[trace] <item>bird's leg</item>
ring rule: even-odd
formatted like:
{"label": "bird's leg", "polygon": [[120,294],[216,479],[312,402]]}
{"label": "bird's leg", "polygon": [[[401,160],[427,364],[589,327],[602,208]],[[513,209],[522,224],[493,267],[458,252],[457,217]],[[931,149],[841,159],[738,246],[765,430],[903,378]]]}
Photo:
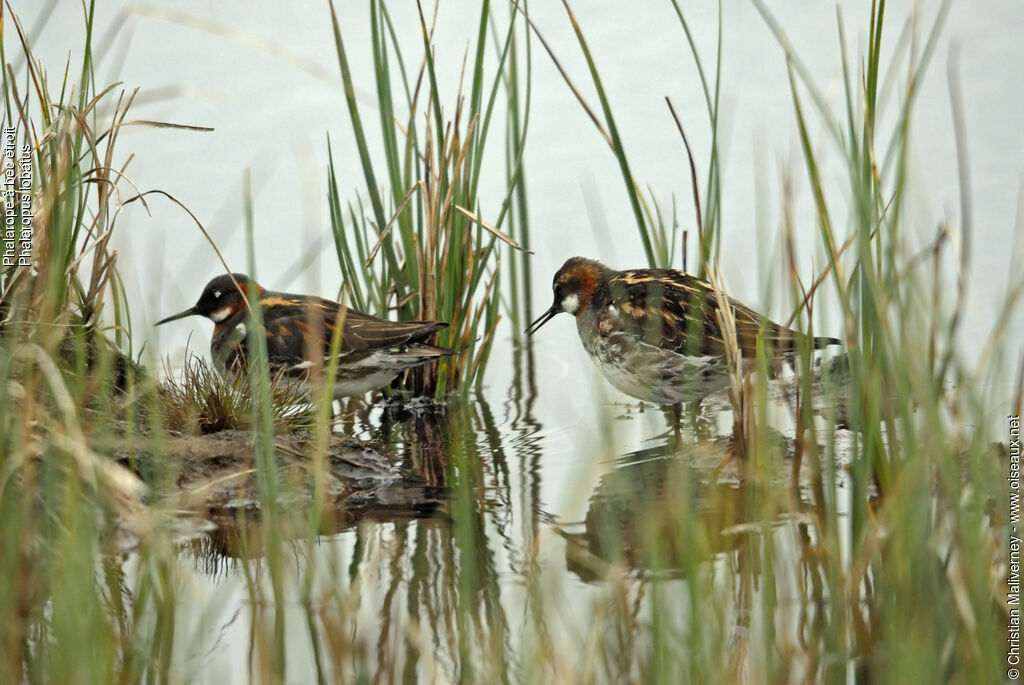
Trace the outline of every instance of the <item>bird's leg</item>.
{"label": "bird's leg", "polygon": [[694,428],[695,432],[699,425],[699,422],[701,410],[701,404],[703,397],[697,399],[687,403],[687,406],[689,419]]}
{"label": "bird's leg", "polygon": [[678,444],[681,437],[682,402],[677,402],[671,406],[673,418],[673,426],[675,439]]}
{"label": "bird's leg", "polygon": [[361,405],[361,400],[357,397],[351,397],[346,400],[338,399],[338,404],[339,410],[335,417],[335,423],[340,426],[342,433],[349,435],[353,435],[358,410]]}

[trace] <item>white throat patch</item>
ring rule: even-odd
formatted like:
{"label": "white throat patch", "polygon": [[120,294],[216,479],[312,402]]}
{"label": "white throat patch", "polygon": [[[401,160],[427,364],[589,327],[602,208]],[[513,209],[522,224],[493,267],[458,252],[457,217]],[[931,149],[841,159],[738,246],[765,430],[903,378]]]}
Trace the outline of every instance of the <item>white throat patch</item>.
{"label": "white throat patch", "polygon": [[216,323],[222,322],[232,314],[233,309],[229,306],[210,312],[209,318]]}
{"label": "white throat patch", "polygon": [[579,307],[579,298],[577,294],[571,294],[562,299],[561,306],[564,311],[571,314],[575,314]]}

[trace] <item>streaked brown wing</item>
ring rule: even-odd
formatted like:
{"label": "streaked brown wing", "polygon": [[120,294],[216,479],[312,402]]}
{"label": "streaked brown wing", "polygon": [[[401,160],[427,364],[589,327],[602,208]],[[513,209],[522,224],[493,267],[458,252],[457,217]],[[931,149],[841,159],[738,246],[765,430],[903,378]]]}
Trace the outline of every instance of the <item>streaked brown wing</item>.
{"label": "streaked brown wing", "polygon": [[344,322],[339,352],[350,361],[354,361],[376,350],[399,347],[424,340],[438,330],[445,328],[449,324],[442,322],[395,322],[382,319],[350,308],[344,310],[339,303],[319,297],[273,293],[267,293],[262,300],[269,357],[298,364],[306,358],[306,340],[319,340],[325,355],[330,351],[331,337],[340,320]]}
{"label": "streaked brown wing", "polygon": [[424,341],[435,332],[447,327],[447,322],[422,322],[363,321],[350,319],[345,322],[343,345],[345,352],[360,350],[370,351],[404,346]]}
{"label": "streaked brown wing", "polygon": [[[720,304],[711,286],[694,276],[675,270],[646,269],[620,272],[609,281],[609,303],[618,309],[623,327],[664,349],[687,355],[723,355],[726,349],[716,313]],[[743,354],[753,356],[756,351],[757,336],[763,325],[766,343],[777,353],[792,349],[795,333],[763,317],[730,297],[736,323],[737,344]]]}

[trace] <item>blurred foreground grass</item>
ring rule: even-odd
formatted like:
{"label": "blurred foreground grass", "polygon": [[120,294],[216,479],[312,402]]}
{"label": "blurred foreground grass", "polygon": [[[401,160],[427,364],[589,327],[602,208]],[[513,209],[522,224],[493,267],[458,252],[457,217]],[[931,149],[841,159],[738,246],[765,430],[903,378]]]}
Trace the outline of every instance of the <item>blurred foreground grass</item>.
{"label": "blurred foreground grass", "polygon": [[[969,216],[922,248],[908,238],[907,152],[918,86],[940,34],[946,4],[921,37],[912,29],[900,35],[902,62],[882,64],[883,6],[873,5],[866,27],[868,45],[850,48],[843,14],[836,23],[845,67],[845,102],[835,113],[766,7],[758,5],[787,56],[806,169],[828,267],[812,284],[791,279],[796,324],[808,328],[813,291],[828,288],[840,302],[849,378],[816,405],[810,350],[803,350],[790,433],[774,430],[767,388],[738,378],[731,395],[732,433],[714,436],[699,416],[689,440],[629,455],[599,479],[583,522],[558,522],[542,510],[539,425],[517,378],[507,427],[479,397],[451,403],[443,414],[392,420],[348,414],[341,425],[398,446],[400,459],[442,503],[355,528],[352,548],[331,548],[327,475],[332,466],[326,416],[303,417],[313,506],[286,506],[294,484],[282,476],[275,433],[283,429],[267,376],[254,375],[251,388],[226,386],[198,365],[170,392],[131,360],[139,353],[110,241],[122,203],[136,196],[114,149],[134,93],[96,85],[91,59],[93,7],[81,67],[58,83],[35,60],[7,4],[2,37],[4,70],[4,116],[33,158],[33,267],[0,270],[0,604],[2,682],[184,682],[202,676],[205,627],[238,610],[220,594],[199,607],[173,504],[178,465],[160,449],[168,428],[251,428],[255,511],[243,508],[232,521],[241,534],[228,551],[243,588],[246,679],[283,683],[305,674],[321,682],[375,679],[482,682],[999,682],[1006,674],[1007,465],[991,420],[1006,414],[983,390],[1006,375],[1013,347],[1000,331],[973,343],[985,352],[970,365],[960,351],[965,304],[962,281],[942,268],[954,231],[969,246]],[[486,130],[501,88],[520,93],[509,71],[530,63],[520,13],[500,32],[486,4],[478,16],[470,95],[451,123],[443,120],[430,55],[430,21],[422,16],[425,56],[416,78],[406,77],[385,4],[371,3],[372,35],[387,171],[379,188],[371,159],[362,154],[373,224],[357,206],[342,212],[338,176],[331,170],[328,187],[334,230],[351,303],[373,311],[458,320],[446,344],[466,347],[456,369],[442,370],[435,392],[480,380],[501,309],[495,258],[505,242],[457,207],[481,216],[475,197]],[[683,243],[652,202],[641,199],[592,56],[588,72],[601,94],[600,123],[620,164],[640,234],[653,263],[672,262]],[[520,162],[528,107],[508,96],[508,194],[499,216],[516,215],[511,237],[528,246]],[[716,153],[710,161],[697,237],[700,270],[712,273],[720,208]],[[829,152],[845,160],[847,217],[825,190],[810,130],[825,130]],[[529,309],[527,261],[511,253],[519,275],[507,281],[507,311],[519,331]],[[900,125],[883,148],[876,128],[887,71],[903,84],[888,95]],[[248,420],[204,427],[190,408],[210,399]],[[717,84],[705,87],[712,137],[717,129]],[[498,73],[486,80],[481,55],[490,48],[500,55]],[[333,28],[343,77],[350,89],[341,29]],[[1004,297],[1008,317],[1024,288],[1011,282]],[[589,55],[585,27],[575,24],[579,48]],[[146,450],[111,448],[144,438]],[[786,257],[795,264],[797,254],[785,229]],[[680,41],[690,34],[679,5]],[[954,262],[963,275],[966,247]]]}

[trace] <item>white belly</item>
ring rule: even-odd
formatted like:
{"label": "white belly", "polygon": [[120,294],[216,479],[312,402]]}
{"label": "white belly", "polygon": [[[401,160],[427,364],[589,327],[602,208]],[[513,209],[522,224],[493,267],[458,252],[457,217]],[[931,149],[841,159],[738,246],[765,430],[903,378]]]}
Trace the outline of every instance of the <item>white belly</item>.
{"label": "white belly", "polygon": [[652,347],[644,353],[624,357],[608,353],[599,346],[593,352],[589,350],[591,358],[608,381],[621,392],[645,401],[664,405],[697,400],[727,387],[729,381],[723,358],[710,356],[692,357],[664,351]]}
{"label": "white belly", "polygon": [[639,337],[624,330],[618,309],[611,305],[602,309],[589,311],[577,317],[577,328],[584,348],[609,382],[620,391],[642,400],[663,405],[697,400],[728,386],[729,379],[724,358],[716,356],[695,356],[685,355],[642,341]]}

